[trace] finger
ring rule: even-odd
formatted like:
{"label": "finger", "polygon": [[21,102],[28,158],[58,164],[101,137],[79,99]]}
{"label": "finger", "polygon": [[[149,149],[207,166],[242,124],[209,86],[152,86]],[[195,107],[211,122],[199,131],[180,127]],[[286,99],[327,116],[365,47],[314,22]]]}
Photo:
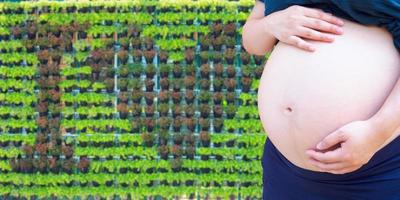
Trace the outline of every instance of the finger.
{"label": "finger", "polygon": [[343,174],[353,172],[359,168],[359,167],[350,166],[350,167],[345,168],[338,170],[329,170],[325,171],[333,174]]}
{"label": "finger", "polygon": [[326,163],[320,162],[313,159],[310,159],[310,163],[324,171],[339,170],[345,169],[346,168],[350,166],[344,162]]}
{"label": "finger", "polygon": [[315,51],[315,47],[314,47],[309,43],[300,38],[300,37],[292,35],[292,36],[289,37],[287,43],[291,44],[292,45],[296,46],[304,50],[312,52]]}
{"label": "finger", "polygon": [[343,33],[343,29],[342,28],[338,26],[327,22],[323,20],[309,17],[305,17],[306,19],[301,22],[303,22],[302,25],[306,27],[308,27],[312,29],[337,34],[341,34]]}
{"label": "finger", "polygon": [[306,155],[307,154],[312,158],[320,162],[329,163],[338,162],[344,160],[343,156],[343,152],[342,148],[337,148],[336,150],[324,152],[319,152],[311,149],[306,151]]}
{"label": "finger", "polygon": [[[307,152],[309,160],[312,160],[317,162],[321,162],[326,164],[333,163],[341,162],[344,160],[338,160],[340,161],[336,160],[321,160],[317,159],[315,155],[313,153],[315,152],[311,153]],[[309,151],[311,150],[306,150]]]}
{"label": "finger", "polygon": [[328,34],[322,33],[306,27],[301,27],[298,32],[297,35],[302,37],[305,38],[306,38],[319,41],[332,42],[334,41],[334,37]]}
{"label": "finger", "polygon": [[315,18],[323,20],[340,26],[344,25],[344,21],[337,17],[336,17],[331,14],[329,14],[319,9],[316,9],[304,7],[304,13],[306,16]]}
{"label": "finger", "polygon": [[343,132],[339,130],[340,131],[334,131],[334,132],[327,135],[322,141],[318,143],[316,147],[320,150],[328,148],[336,145],[340,145],[340,143],[346,141],[346,136]]}

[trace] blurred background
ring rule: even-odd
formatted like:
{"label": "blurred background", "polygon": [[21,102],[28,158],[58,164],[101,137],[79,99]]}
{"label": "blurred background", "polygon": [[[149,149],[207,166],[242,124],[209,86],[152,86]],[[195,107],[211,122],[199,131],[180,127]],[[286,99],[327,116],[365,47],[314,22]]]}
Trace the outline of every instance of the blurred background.
{"label": "blurred background", "polygon": [[259,119],[257,107],[257,88],[267,56],[257,56],[248,54],[241,45],[241,34],[242,28],[254,4],[255,0],[151,0],[113,1],[100,0],[96,1],[7,1],[0,4],[0,199],[261,199],[262,185],[261,157],[266,136]]}

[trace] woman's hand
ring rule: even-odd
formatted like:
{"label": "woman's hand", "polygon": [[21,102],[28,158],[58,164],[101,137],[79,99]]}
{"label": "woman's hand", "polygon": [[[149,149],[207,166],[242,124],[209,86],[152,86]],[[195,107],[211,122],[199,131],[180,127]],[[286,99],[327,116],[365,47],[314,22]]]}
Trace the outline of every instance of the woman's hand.
{"label": "woman's hand", "polygon": [[319,143],[317,145],[316,149],[310,149],[305,152],[310,156],[310,162],[322,171],[337,174],[341,174],[351,172],[359,169],[362,165],[366,164],[385,142],[385,138],[380,137],[379,128],[368,120],[362,121],[353,121],[341,127],[328,135]]}
{"label": "woman's hand", "polygon": [[303,39],[304,38],[320,41],[331,42],[334,40],[334,36],[328,33],[339,34],[343,33],[341,26],[343,26],[344,22],[331,14],[323,12],[322,10],[294,5],[286,9],[269,14],[264,18],[265,22],[265,31],[276,37],[279,40],[285,43],[296,46],[302,49],[310,51],[315,51],[315,48],[308,42]]}

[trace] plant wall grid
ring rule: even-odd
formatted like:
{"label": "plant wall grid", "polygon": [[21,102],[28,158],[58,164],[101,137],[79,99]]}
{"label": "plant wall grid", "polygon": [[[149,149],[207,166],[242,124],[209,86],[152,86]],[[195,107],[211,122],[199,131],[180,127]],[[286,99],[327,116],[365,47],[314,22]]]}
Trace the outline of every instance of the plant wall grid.
{"label": "plant wall grid", "polygon": [[76,198],[87,198],[92,197],[124,199],[163,198],[200,199],[260,199],[262,184],[261,156],[266,136],[262,128],[257,111],[257,88],[267,56],[256,56],[248,54],[241,44],[241,29],[255,1],[249,0],[230,1],[226,0],[173,1],[169,0],[152,1],[46,1],[11,3],[0,3],[0,161],[0,194],[2,199],[14,198],[33,199],[53,197]]}

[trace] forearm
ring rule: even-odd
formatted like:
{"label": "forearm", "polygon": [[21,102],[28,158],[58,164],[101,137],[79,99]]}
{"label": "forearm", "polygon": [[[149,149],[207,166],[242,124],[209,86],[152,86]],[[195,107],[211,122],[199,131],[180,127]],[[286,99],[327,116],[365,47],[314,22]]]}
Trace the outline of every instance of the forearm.
{"label": "forearm", "polygon": [[378,111],[377,113],[376,113],[369,119],[374,125],[379,130],[377,134],[380,134],[380,137],[384,137],[384,141],[385,140],[396,134],[395,132],[398,127],[400,127],[400,79],[398,79],[394,87],[382,106]]}
{"label": "forearm", "polygon": [[268,32],[268,27],[265,26],[265,25],[267,18],[263,17],[264,18],[248,20],[243,27],[242,38],[242,42],[243,46],[246,50],[248,53],[258,55],[264,55],[268,52],[272,50],[277,41],[277,39],[272,35]]}

